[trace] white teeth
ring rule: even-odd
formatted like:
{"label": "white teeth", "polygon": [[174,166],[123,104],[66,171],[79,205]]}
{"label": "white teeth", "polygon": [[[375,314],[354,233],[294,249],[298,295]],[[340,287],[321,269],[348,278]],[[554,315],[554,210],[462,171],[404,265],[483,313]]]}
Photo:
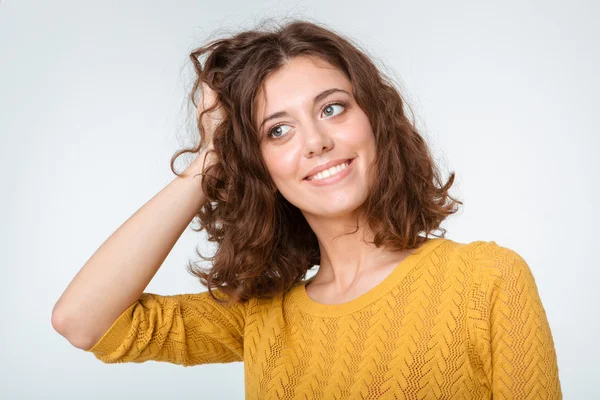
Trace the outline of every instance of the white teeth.
{"label": "white teeth", "polygon": [[314,181],[324,179],[329,177],[335,175],[345,169],[349,165],[350,161],[348,161],[344,163],[330,168],[326,170],[320,172],[308,178],[308,180]]}

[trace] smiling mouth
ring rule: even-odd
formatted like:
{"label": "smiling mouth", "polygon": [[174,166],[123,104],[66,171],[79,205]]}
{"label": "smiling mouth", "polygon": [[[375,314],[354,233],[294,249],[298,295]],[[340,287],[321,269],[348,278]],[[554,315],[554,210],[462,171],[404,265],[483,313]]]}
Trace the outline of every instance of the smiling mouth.
{"label": "smiling mouth", "polygon": [[304,180],[311,181],[319,181],[328,178],[332,177],[340,173],[348,167],[352,163],[353,159],[349,159],[344,162],[335,166],[329,168],[325,170],[321,171],[316,174],[304,178]]}

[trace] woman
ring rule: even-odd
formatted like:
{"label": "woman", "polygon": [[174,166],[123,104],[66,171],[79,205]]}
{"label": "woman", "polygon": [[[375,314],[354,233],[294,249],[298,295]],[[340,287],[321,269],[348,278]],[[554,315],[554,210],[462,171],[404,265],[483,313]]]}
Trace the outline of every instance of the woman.
{"label": "woman", "polygon": [[[295,21],[274,30],[249,31],[202,46],[191,54],[198,77],[191,94],[203,92],[196,111],[201,139],[198,147],[177,152],[170,163],[185,152],[199,153],[191,165],[128,220],[91,257],[55,305],[52,325],[75,346],[92,353],[104,363],[162,361],[186,366],[237,361],[244,362],[247,399],[340,398],[499,399],[562,398],[555,349],[548,321],[529,267],[516,252],[492,242],[459,243],[446,238],[440,223],[463,203],[448,195],[455,174],[443,186],[426,144],[404,113],[404,101],[391,83],[379,72],[370,59],[347,39],[314,23]],[[217,248],[210,271],[190,269],[210,291],[168,296],[143,292],[188,223],[197,216]],[[320,266],[313,278],[305,280],[307,270],[316,265]],[[436,229],[443,234],[429,238]]]}

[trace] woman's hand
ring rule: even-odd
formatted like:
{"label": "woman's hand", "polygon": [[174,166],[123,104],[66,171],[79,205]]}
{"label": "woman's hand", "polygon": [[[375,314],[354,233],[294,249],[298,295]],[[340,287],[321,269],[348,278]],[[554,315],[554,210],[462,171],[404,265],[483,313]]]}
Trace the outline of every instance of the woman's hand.
{"label": "woman's hand", "polygon": [[[214,133],[216,128],[223,119],[224,115],[223,109],[219,103],[217,109],[211,112],[205,113],[202,119],[202,131],[204,135],[204,145],[194,160],[183,174],[185,176],[203,174],[208,166],[215,162],[216,156],[214,152],[213,141]],[[213,90],[209,88],[207,84],[203,82],[202,87],[201,94],[196,111],[197,120],[199,120],[201,112],[209,108],[213,105],[218,102],[217,95]]]}

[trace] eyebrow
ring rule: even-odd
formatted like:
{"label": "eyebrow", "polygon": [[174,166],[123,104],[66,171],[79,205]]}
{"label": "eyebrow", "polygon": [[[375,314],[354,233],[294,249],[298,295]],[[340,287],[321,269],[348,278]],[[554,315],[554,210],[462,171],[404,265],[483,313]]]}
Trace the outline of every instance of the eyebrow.
{"label": "eyebrow", "polygon": [[[351,95],[348,91],[342,89],[336,88],[332,88],[324,91],[315,96],[313,100],[313,104],[315,104],[328,96],[333,93],[338,92],[342,92]],[[264,119],[259,127],[259,131],[263,126],[267,121],[280,117],[288,116],[290,115],[285,111],[279,111],[270,115]]]}

